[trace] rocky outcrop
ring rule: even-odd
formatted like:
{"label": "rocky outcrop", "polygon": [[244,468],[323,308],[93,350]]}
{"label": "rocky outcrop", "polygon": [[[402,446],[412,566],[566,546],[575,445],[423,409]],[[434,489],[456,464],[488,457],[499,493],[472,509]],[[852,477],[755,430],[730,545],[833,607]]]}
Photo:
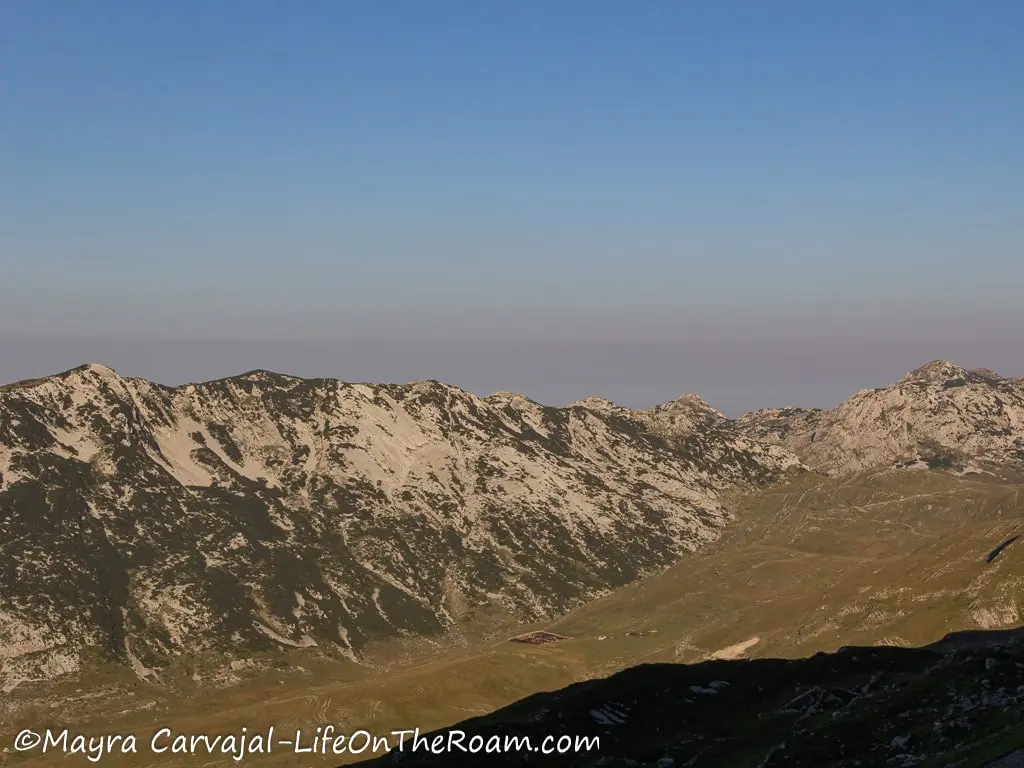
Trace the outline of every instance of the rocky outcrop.
{"label": "rocky outcrop", "polygon": [[703,398],[693,393],[686,393],[678,398],[643,412],[642,417],[658,432],[683,436],[719,425],[725,420],[725,415],[711,407]]}
{"label": "rocky outcrop", "polygon": [[911,372],[886,388],[862,390],[833,410],[803,409],[764,409],[745,415],[734,424],[737,431],[755,440],[767,441],[786,447],[812,468],[834,475],[848,474],[871,468],[890,466],[945,468],[962,471],[979,471],[996,468],[1024,468],[1024,378],[1006,379],[987,369],[967,370],[949,361],[935,361]]}

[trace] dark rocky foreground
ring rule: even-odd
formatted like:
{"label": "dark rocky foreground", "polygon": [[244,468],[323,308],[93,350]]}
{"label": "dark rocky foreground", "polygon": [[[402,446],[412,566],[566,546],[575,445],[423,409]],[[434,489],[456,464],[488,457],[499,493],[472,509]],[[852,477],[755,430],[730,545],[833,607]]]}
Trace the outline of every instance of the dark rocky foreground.
{"label": "dark rocky foreground", "polygon": [[548,755],[520,751],[500,754],[399,752],[395,752],[360,765],[447,766],[508,765],[580,766],[716,766],[738,768],[850,766],[986,766],[1024,746],[1024,646],[1018,633],[969,632],[951,636],[927,648],[858,647],[798,660],[773,659],[706,662],[694,665],[654,664],[635,667],[604,679],[588,681],[555,692],[537,694],[498,711],[454,726],[466,733],[465,745],[474,734],[528,736],[537,748],[547,735],[600,736],[600,748],[589,752]]}

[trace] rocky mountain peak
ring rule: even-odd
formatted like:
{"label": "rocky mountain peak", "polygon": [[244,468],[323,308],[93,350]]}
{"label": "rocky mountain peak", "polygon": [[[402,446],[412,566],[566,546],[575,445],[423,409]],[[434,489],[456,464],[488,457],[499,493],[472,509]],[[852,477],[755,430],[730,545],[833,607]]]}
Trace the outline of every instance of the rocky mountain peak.
{"label": "rocky mountain peak", "polygon": [[888,387],[863,390],[832,410],[768,410],[747,414],[735,424],[741,432],[759,440],[775,442],[795,452],[806,464],[830,474],[845,474],[878,467],[944,468],[962,471],[1024,471],[1024,379],[1005,379],[987,368],[970,371],[950,361],[936,360],[912,371]]}
{"label": "rocky mountain peak", "polygon": [[707,403],[702,397],[694,393],[685,393],[677,398],[649,409],[643,413],[643,418],[658,432],[679,437],[683,437],[701,429],[726,421],[726,417]]}
{"label": "rocky mountain peak", "polygon": [[483,398],[486,402],[495,404],[510,405],[515,407],[534,406],[538,405],[529,398],[519,393],[504,391],[498,391]]}
{"label": "rocky mountain peak", "polygon": [[598,412],[605,413],[610,413],[627,410],[612,401],[603,397],[591,396],[580,400],[569,403],[569,407],[581,407]]}
{"label": "rocky mountain peak", "polygon": [[69,378],[79,380],[94,381],[98,380],[105,381],[117,380],[121,378],[119,374],[111,367],[98,363],[88,363],[66,371],[62,374],[58,374],[59,377]]}
{"label": "rocky mountain peak", "polygon": [[984,379],[992,382],[1001,381],[1003,377],[999,375],[996,371],[986,368],[975,368],[968,372],[976,377]]}
{"label": "rocky mountain peak", "polygon": [[302,381],[300,377],[293,376],[265,369],[255,369],[231,378],[230,376],[228,380],[235,379],[261,382],[290,381]]}
{"label": "rocky mountain peak", "polygon": [[937,383],[964,378],[967,374],[967,370],[953,362],[944,360],[935,360],[911,371],[901,378],[899,383]]}
{"label": "rocky mountain peak", "polygon": [[694,393],[685,393],[672,400],[658,405],[651,409],[654,412],[666,412],[683,409],[700,412],[720,418],[725,418],[724,414],[715,409],[702,397],[698,394]]}

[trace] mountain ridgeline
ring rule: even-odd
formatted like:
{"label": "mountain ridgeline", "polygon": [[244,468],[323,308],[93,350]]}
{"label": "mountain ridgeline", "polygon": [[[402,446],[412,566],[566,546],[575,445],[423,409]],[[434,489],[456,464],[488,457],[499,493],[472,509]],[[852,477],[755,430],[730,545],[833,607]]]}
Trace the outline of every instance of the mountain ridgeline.
{"label": "mountain ridgeline", "polygon": [[139,678],[158,681],[177,657],[203,657],[223,666],[255,654],[299,648],[361,662],[378,642],[421,637],[444,643],[497,616],[507,624],[548,619],[666,567],[713,542],[734,514],[736,493],[767,486],[793,471],[843,476],[869,470],[941,469],[959,474],[1010,474],[1024,470],[1024,381],[935,361],[886,388],[863,391],[833,410],[761,410],[732,421],[693,394],[642,412],[595,397],[555,409],[507,392],[483,398],[433,380],[401,385],[303,379],[261,371],[207,383],[169,388],[94,364],[0,389],[0,690],[110,662],[129,665]]}
{"label": "mountain ridgeline", "polygon": [[548,617],[668,565],[713,539],[730,517],[723,493],[762,484],[800,463],[786,449],[715,430],[694,433],[682,443],[658,435],[641,415],[613,407],[545,407],[518,395],[501,393],[483,398],[431,380],[396,386],[302,379],[260,371],[214,382],[172,388],[118,375],[102,365],[87,365],[59,375],[10,385],[0,390],[0,685],[6,691],[25,681],[51,678],[98,663],[125,663],[144,679],[158,680],[169,661],[186,654],[218,657],[224,663],[259,652],[308,647],[355,660],[374,639],[451,636],[478,616],[497,613],[517,622]]}

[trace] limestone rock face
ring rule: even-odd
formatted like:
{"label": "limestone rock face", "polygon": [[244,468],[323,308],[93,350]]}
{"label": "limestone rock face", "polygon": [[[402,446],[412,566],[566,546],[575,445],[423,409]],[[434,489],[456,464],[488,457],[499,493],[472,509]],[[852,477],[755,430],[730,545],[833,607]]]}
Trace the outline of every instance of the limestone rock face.
{"label": "limestone rock face", "polygon": [[[766,482],[800,462],[786,449],[709,426],[719,418],[701,401],[687,397],[646,414],[596,400],[553,409],[507,392],[483,398],[431,380],[399,385],[303,379],[261,371],[223,380],[172,388],[120,375],[103,365],[86,365],[61,375],[0,387],[0,688],[53,677],[103,658],[129,664],[140,677],[154,677],[175,655],[210,652],[229,657],[289,647],[315,647],[355,658],[376,638],[443,635],[485,605],[527,620],[552,615],[658,569],[714,539],[729,516],[722,492]],[[683,425],[689,437],[668,439],[651,426],[660,420]]]}
{"label": "limestone rock face", "polygon": [[655,429],[665,432],[673,432],[680,435],[686,435],[721,423],[725,418],[724,414],[714,409],[699,395],[692,393],[686,393],[678,398],[644,412],[646,419]]}
{"label": "limestone rock face", "polygon": [[735,422],[738,432],[752,438],[782,445],[797,454],[803,462],[815,469],[834,475],[847,474],[882,466],[942,467],[967,471],[998,467],[1024,469],[1024,378],[1003,378],[988,369],[967,370],[949,361],[934,361],[913,371],[886,388],[863,390],[833,410],[803,409],[765,409],[748,414]]}

